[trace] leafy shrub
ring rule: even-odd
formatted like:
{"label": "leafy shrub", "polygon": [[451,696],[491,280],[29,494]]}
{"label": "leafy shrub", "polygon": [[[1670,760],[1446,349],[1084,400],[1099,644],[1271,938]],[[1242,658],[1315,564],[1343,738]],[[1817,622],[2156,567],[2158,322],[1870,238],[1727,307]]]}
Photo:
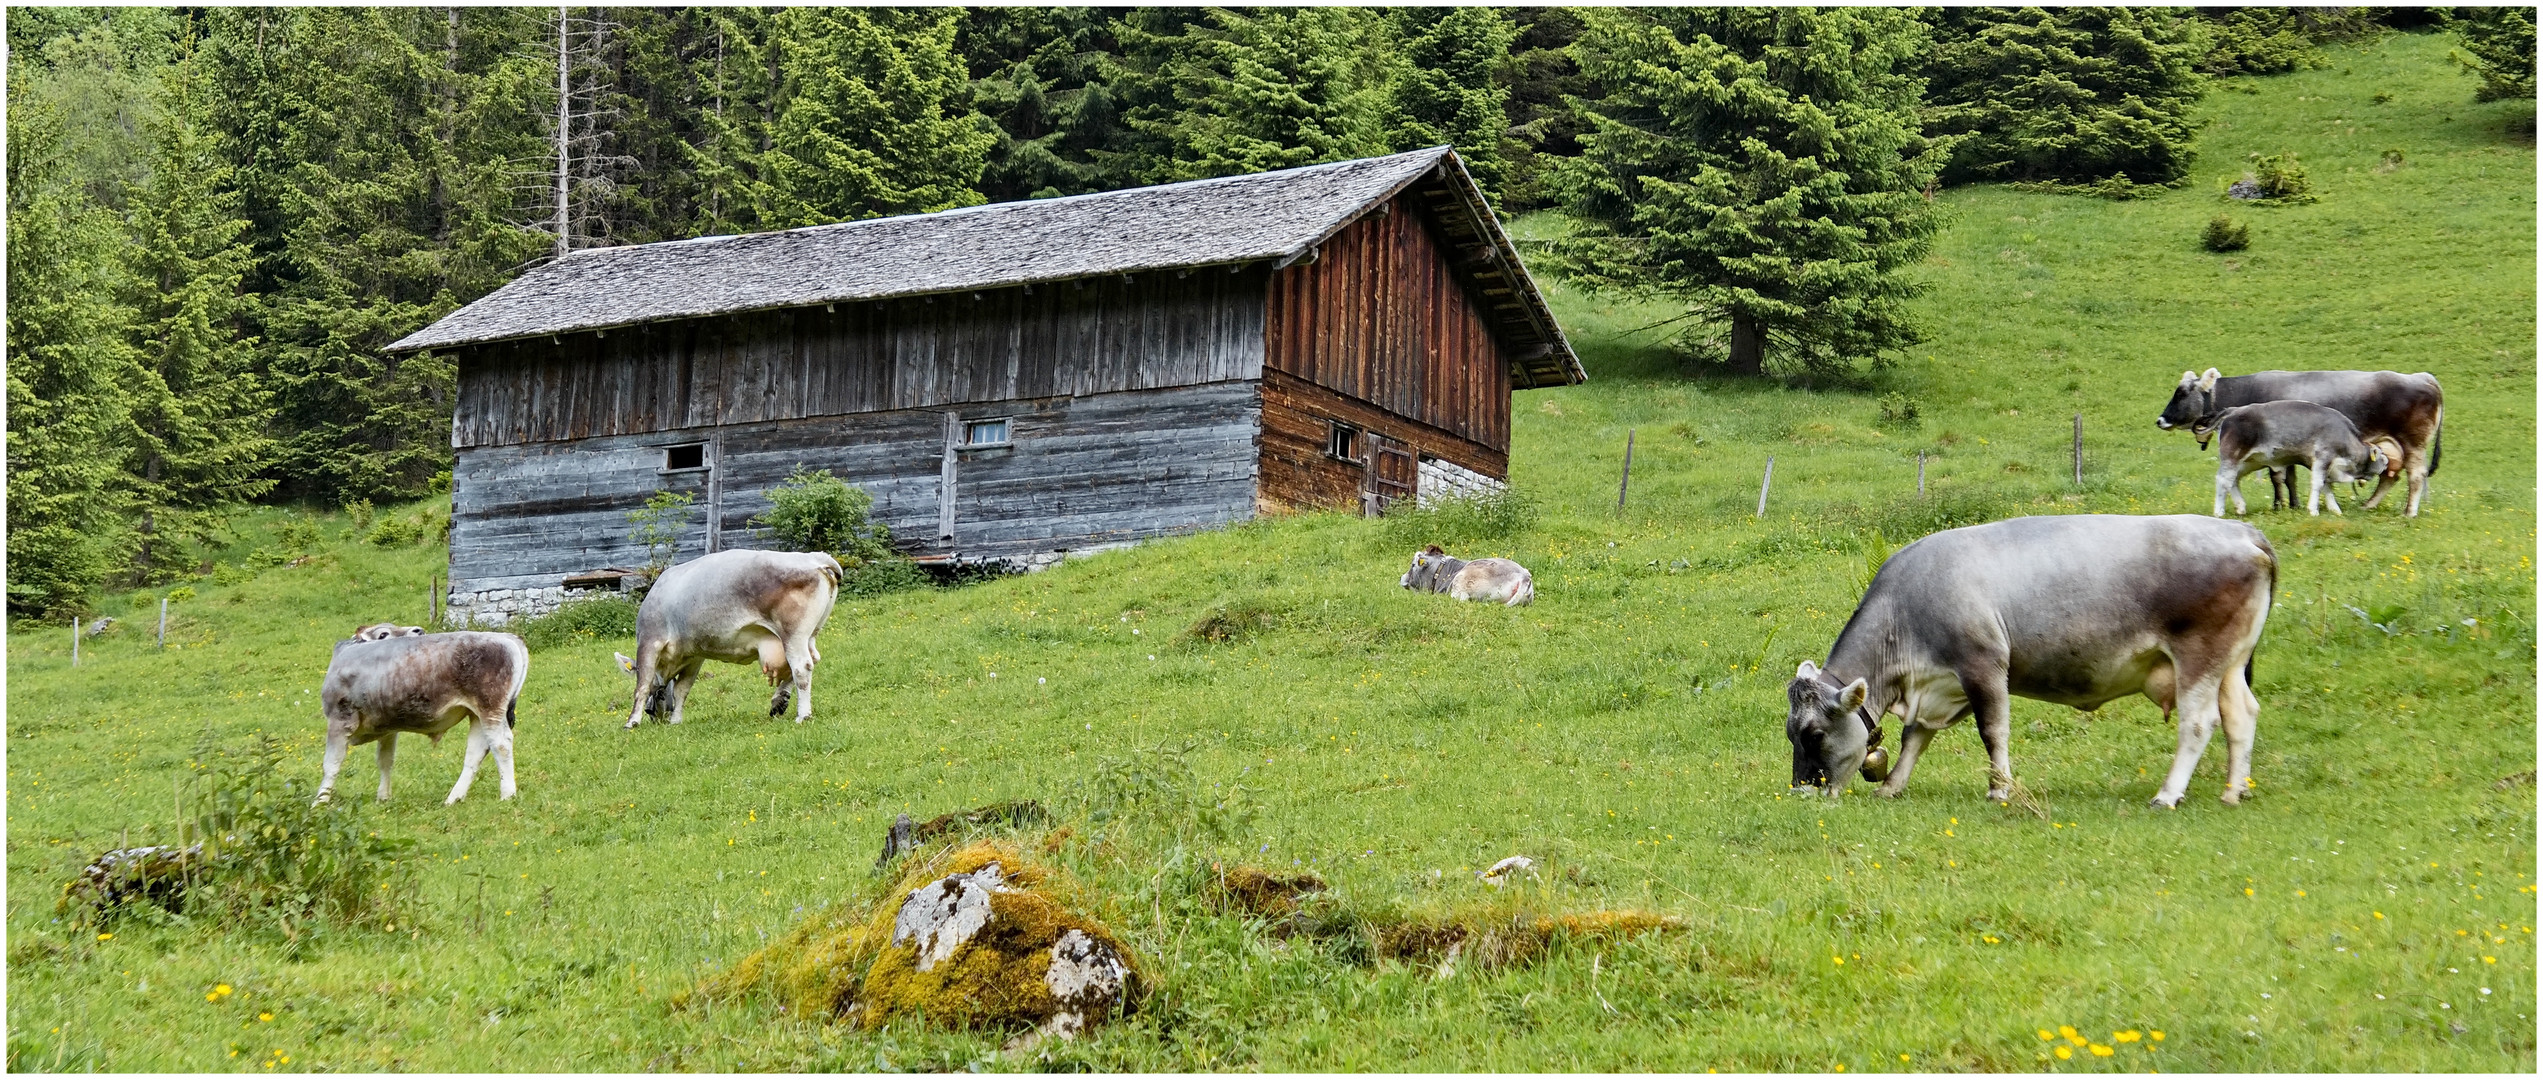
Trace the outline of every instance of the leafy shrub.
{"label": "leafy shrub", "polygon": [[1390,544],[1420,546],[1436,543],[1454,552],[1458,546],[1509,539],[1527,531],[1536,521],[1538,510],[1534,500],[1518,490],[1506,486],[1497,492],[1437,498],[1420,507],[1391,509],[1385,520],[1384,533]]}
{"label": "leafy shrub", "polygon": [[2229,190],[2235,197],[2267,205],[2307,204],[2319,201],[2310,191],[2310,180],[2293,151],[2277,155],[2247,154],[2249,168],[2242,180]]}
{"label": "leafy shrub", "polygon": [[643,570],[648,581],[658,577],[675,559],[680,535],[687,523],[695,498],[691,492],[656,491],[642,508],[628,512],[628,520],[633,527],[632,538],[646,549],[647,560]]}
{"label": "leafy shrub", "polygon": [[320,531],[315,522],[304,518],[295,517],[283,523],[278,530],[278,540],[285,551],[294,556],[308,553],[318,545],[321,539]]}
{"label": "leafy shrub", "polygon": [[2203,245],[2208,251],[2220,253],[2243,250],[2248,246],[2249,236],[2248,225],[2233,220],[2230,216],[2220,214],[2212,218],[2207,225],[2202,240]]}
{"label": "leafy shrub", "polygon": [[872,495],[832,475],[828,470],[809,471],[799,468],[787,480],[769,491],[770,511],[752,521],[769,528],[781,545],[790,550],[829,552],[843,567],[841,591],[849,595],[868,596],[927,585],[929,580],[913,561],[893,548],[887,527],[871,520]]}
{"label": "leafy shrub", "polygon": [[2203,19],[2207,47],[2198,64],[2201,71],[2215,76],[2280,74],[2324,64],[2314,39],[2287,8],[2237,8]]}
{"label": "leafy shrub", "polygon": [[1883,396],[1879,401],[1880,423],[1911,429],[1921,425],[1921,408],[1918,400],[1901,392],[1894,391]]}
{"label": "leafy shrub", "polygon": [[628,638],[635,635],[639,603],[633,598],[617,594],[605,594],[567,602],[551,613],[524,621],[514,629],[531,649],[540,650],[604,639]]}
{"label": "leafy shrub", "polygon": [[193,890],[233,920],[266,921],[296,941],[314,919],[354,925],[386,922],[402,914],[414,902],[414,877],[401,858],[414,845],[412,839],[384,838],[365,827],[361,798],[340,798],[323,805],[313,805],[314,788],[286,774],[282,745],[274,737],[261,734],[243,749],[215,751],[208,742],[197,749],[197,768],[206,771],[196,825],[206,848],[206,876]]}
{"label": "leafy shrub", "polygon": [[414,513],[379,517],[363,538],[380,547],[394,547],[434,540],[447,540],[451,523],[447,515],[430,509],[426,509]]}

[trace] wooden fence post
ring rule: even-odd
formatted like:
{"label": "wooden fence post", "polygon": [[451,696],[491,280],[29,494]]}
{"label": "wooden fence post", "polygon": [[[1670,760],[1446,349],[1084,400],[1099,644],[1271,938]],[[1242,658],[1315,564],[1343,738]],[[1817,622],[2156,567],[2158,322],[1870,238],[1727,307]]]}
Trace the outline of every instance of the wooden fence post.
{"label": "wooden fence post", "polygon": [[2080,487],[2083,483],[2082,449],[2083,445],[2083,429],[2081,412],[2074,414],[2073,427],[2073,445],[2072,454],[2074,483]]}
{"label": "wooden fence post", "polygon": [[1925,493],[1925,471],[1926,455],[1920,451],[1917,456],[1917,491],[1921,498]]}
{"label": "wooden fence post", "polygon": [[1617,508],[1619,515],[1625,510],[1627,490],[1630,480],[1630,472],[1634,441],[1634,429],[1629,428],[1627,441],[1625,447],[1622,475],[1620,482]]}
{"label": "wooden fence post", "polygon": [[163,651],[165,647],[165,637],[169,599],[164,595],[159,602],[159,617],[157,633],[157,647]]}
{"label": "wooden fence post", "polygon": [[1771,484],[1774,461],[1774,456],[1770,455],[1767,460],[1764,473],[1756,515],[1760,520],[1766,507]]}

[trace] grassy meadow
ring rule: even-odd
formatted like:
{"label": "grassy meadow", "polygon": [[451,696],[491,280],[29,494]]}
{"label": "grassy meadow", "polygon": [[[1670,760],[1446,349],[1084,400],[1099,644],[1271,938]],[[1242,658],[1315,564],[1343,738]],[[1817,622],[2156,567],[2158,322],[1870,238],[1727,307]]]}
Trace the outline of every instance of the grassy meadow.
{"label": "grassy meadow", "polygon": [[[1931,340],[1857,388],[1808,390],[1687,375],[1640,329],[1667,311],[1550,287],[1593,381],[1517,397],[1512,479],[1538,513],[1510,533],[1442,517],[1293,516],[1097,556],[1034,576],[842,603],[824,636],[811,723],[770,721],[755,673],[725,667],[690,699],[687,724],[620,731],[629,691],[604,638],[538,650],[519,712],[519,799],[499,803],[490,764],[467,802],[442,808],[463,743],[404,740],[394,799],[366,827],[416,840],[418,900],[396,930],[74,926],[53,911],[66,876],[121,838],[165,840],[196,740],[275,735],[314,784],[324,736],[314,696],[332,642],[361,621],[419,621],[440,546],[371,543],[343,515],[256,510],[154,650],[155,592],[110,599],[121,624],[70,665],[67,628],[16,623],[8,640],[8,1067],[20,1071],[1031,1069],[2033,1071],[2515,1070],[2535,1069],[2535,168],[2531,103],[2476,104],[2441,35],[2397,35],[2331,52],[2330,68],[2215,88],[2193,184],[2132,203],[1981,187],[1942,192],[1954,219],[1924,269]],[[2039,812],[1984,801],[1985,755],[1968,724],[1938,736],[1904,799],[1787,797],[1782,686],[1799,660],[1820,659],[1885,551],[1933,529],[2037,512],[2206,513],[2215,458],[2151,424],[2182,369],[2424,369],[2447,387],[2446,454],[2422,516],[2254,511],[2281,558],[2281,595],[2257,658],[2256,797],[2223,807],[2220,737],[2178,812],[2148,809],[2175,737],[2142,698],[2088,713],[2017,699],[2011,757]],[[873,860],[889,821],[1028,797],[1054,807],[1073,831],[1054,856],[1137,953],[1150,991],[1137,1013],[1076,1043],[1001,1057],[1002,1034],[823,1025],[758,1000],[670,1001],[825,906],[873,896]],[[1559,944],[1535,964],[1454,972],[1363,959],[1211,910],[1198,889],[1211,862],[1314,870],[1362,912],[1647,909],[1684,920],[1677,931]],[[1436,537],[1533,568],[1535,606],[1493,609],[1397,589],[1409,552]],[[2320,203],[2229,207],[2218,193],[2250,152],[2298,152]],[[1539,859],[1539,879],[1497,894],[1472,873],[1511,853]],[[2197,239],[2219,211],[2251,222],[2248,251],[2211,255]],[[2085,483],[2068,476],[2072,415],[2085,422]],[[357,749],[340,785],[366,796],[373,758]],[[1615,503],[1627,431],[1636,446],[1626,509]],[[1766,514],[1753,516],[1767,457],[1777,464]]]}

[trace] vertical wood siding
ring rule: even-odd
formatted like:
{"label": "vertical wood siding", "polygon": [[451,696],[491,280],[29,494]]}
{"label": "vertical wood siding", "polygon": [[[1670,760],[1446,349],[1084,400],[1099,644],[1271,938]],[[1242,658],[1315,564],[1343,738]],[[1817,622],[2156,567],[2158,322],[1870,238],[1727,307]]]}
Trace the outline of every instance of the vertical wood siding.
{"label": "vertical wood siding", "polygon": [[490,345],[460,353],[454,448],[512,445],[989,401],[1088,395],[1259,378],[1262,362],[1266,271],[1221,267],[1097,279],[901,300],[758,312]]}
{"label": "vertical wood siding", "polygon": [[1439,429],[1412,421],[1277,370],[1266,370],[1261,393],[1261,466],[1257,506],[1266,511],[1316,509],[1358,511],[1365,470],[1361,463],[1338,460],[1326,454],[1332,421],[1339,420],[1365,432],[1374,432],[1408,445],[1417,456],[1447,461],[1494,478],[1507,478],[1508,454]]}
{"label": "vertical wood siding", "polygon": [[[874,496],[874,513],[904,548],[985,556],[1041,552],[1210,528],[1245,519],[1255,511],[1255,442],[1260,410],[1257,383],[1232,381],[1195,386],[824,417],[763,420],[726,425],[716,475],[722,503],[722,547],[747,548],[769,543],[750,521],[768,510],[767,492],[799,467],[825,468]],[[698,496],[698,517],[682,536],[679,561],[705,553],[705,471],[663,473],[664,446],[703,440],[704,430],[462,448],[456,459],[450,574],[454,590],[555,587],[565,574],[612,565],[641,566],[647,554],[632,542],[626,515],[658,490],[690,491]],[[935,542],[946,410],[970,419],[1011,417],[1012,447],[961,452],[954,541]]]}
{"label": "vertical wood siding", "polygon": [[1264,366],[1502,453],[1509,449],[1510,369],[1482,313],[1450,263],[1451,250],[1440,243],[1423,210],[1409,195],[1395,198],[1385,213],[1372,212],[1326,241],[1314,263],[1285,268],[1272,276],[1266,315]]}

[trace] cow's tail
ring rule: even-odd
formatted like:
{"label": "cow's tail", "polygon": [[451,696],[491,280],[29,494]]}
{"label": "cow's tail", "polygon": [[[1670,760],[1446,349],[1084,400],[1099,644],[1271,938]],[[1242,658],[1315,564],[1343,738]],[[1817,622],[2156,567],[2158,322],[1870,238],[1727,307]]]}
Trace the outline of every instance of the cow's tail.
{"label": "cow's tail", "polygon": [[512,682],[506,704],[505,719],[508,728],[517,728],[517,700],[526,682],[530,656],[525,641],[516,635],[505,635],[509,639],[506,643],[512,656],[514,670]]}
{"label": "cow's tail", "polygon": [[2436,429],[2433,433],[2430,460],[2426,475],[2435,475],[2442,460],[2442,431],[2443,413],[2441,405],[2437,414]]}
{"label": "cow's tail", "polygon": [[[2267,573],[2263,609],[2264,626],[2268,612],[2274,609],[2276,592],[2278,585],[2279,562],[2275,556],[2274,548],[2260,531],[2254,527],[2255,538],[2261,550]],[[2255,690],[2256,656],[2259,642],[2256,634],[2252,652],[2247,655],[2244,673],[2247,689]]]}

